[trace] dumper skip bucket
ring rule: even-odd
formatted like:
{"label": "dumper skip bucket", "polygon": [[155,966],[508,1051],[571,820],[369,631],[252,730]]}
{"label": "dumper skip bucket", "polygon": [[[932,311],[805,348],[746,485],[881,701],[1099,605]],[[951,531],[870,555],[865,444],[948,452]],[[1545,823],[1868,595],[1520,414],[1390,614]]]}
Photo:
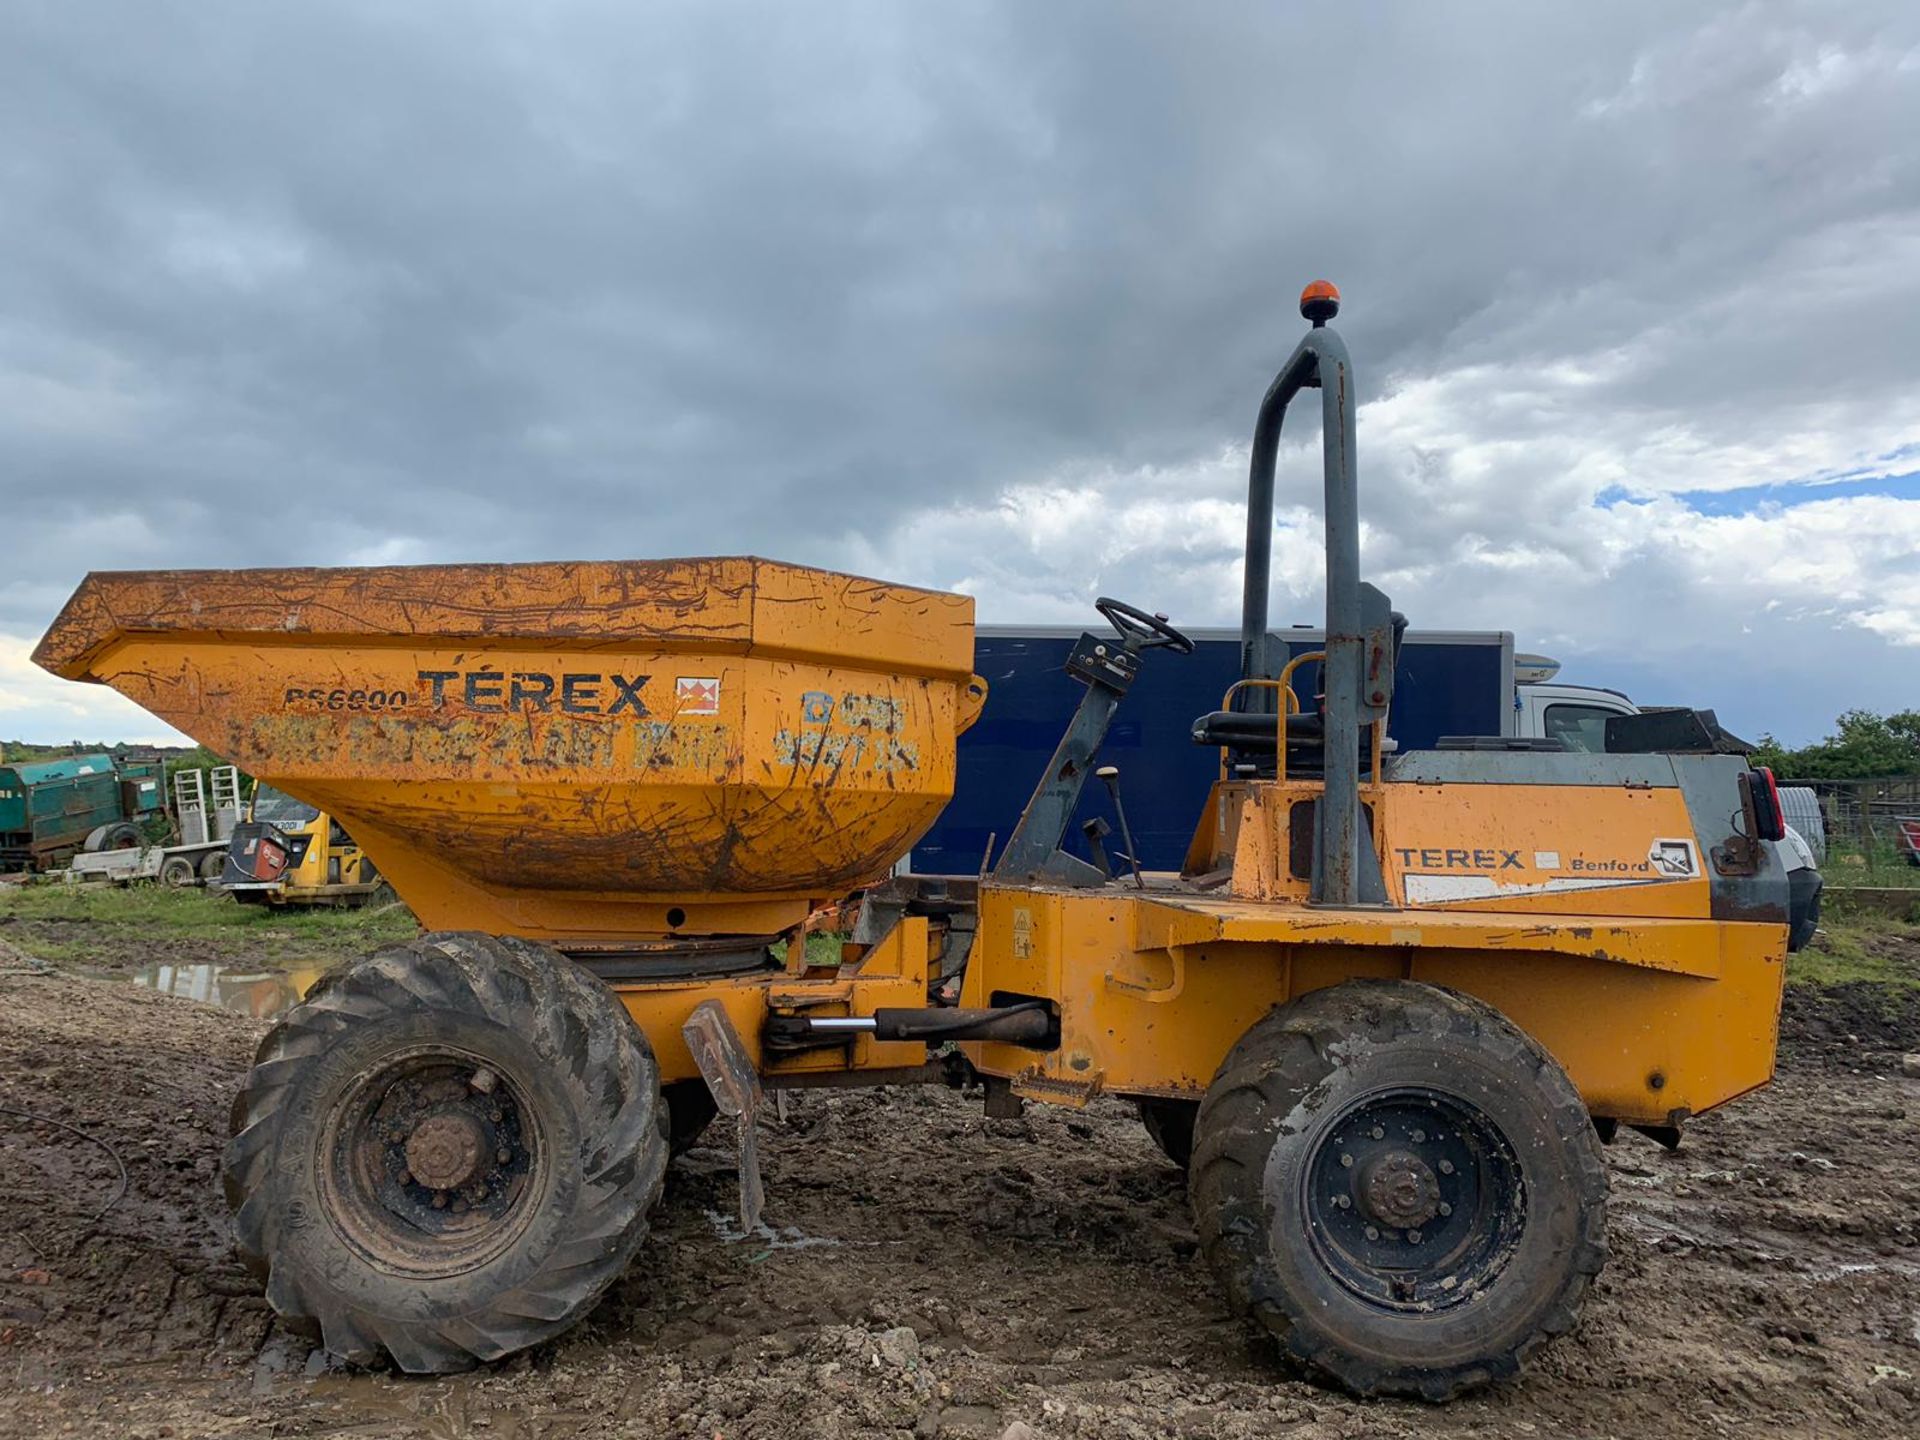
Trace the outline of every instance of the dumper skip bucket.
{"label": "dumper skip bucket", "polygon": [[745,557],[671,561],[92,574],[80,585],[35,652],[37,663],[63,677],[107,684],[250,773],[324,810],[358,839],[424,923],[592,946],[668,937],[774,934],[889,867],[930,825],[953,792],[956,736],[977,716],[986,689],[973,673],[972,599]]}

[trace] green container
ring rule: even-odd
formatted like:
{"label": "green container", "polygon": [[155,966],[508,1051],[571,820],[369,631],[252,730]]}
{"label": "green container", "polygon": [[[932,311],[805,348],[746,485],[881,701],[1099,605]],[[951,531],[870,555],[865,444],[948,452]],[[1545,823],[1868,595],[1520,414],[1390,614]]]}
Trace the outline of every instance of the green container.
{"label": "green container", "polygon": [[[59,858],[58,852],[76,850],[93,829],[128,818],[121,774],[110,755],[98,753],[0,766],[0,865],[11,867],[43,865]],[[164,800],[157,775],[150,778],[155,808]]]}
{"label": "green container", "polygon": [[166,806],[165,762],[159,759],[137,760],[121,756],[118,761],[124,818],[138,823],[150,816],[163,813]]}

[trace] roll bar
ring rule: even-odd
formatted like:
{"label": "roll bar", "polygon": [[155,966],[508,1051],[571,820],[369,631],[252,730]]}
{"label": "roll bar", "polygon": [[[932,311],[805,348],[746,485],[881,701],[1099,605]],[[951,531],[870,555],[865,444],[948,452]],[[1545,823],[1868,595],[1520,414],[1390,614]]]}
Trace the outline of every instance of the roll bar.
{"label": "roll bar", "polygon": [[1383,716],[1392,673],[1366,687],[1368,610],[1385,608],[1385,597],[1360,582],[1355,409],[1351,361],[1342,337],[1326,325],[1339,311],[1339,293],[1329,282],[1316,281],[1304,290],[1299,308],[1312,327],[1277,374],[1260,404],[1251,451],[1242,630],[1243,680],[1268,677],[1268,619],[1277,444],[1288,405],[1303,389],[1319,388],[1322,397],[1326,572],[1324,751],[1324,792],[1319,803],[1311,885],[1311,900],[1327,905],[1385,904],[1386,896],[1372,844],[1363,844],[1359,795],[1360,725]]}

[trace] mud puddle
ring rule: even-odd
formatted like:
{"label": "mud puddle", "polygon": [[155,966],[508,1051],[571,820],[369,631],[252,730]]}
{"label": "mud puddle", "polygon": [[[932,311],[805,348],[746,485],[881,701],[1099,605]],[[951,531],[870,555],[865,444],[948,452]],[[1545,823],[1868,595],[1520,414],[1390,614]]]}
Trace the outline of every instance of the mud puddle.
{"label": "mud puddle", "polygon": [[841,1246],[844,1242],[837,1237],[808,1234],[795,1225],[774,1226],[762,1221],[750,1230],[743,1230],[736,1216],[710,1207],[703,1214],[715,1237],[726,1244],[753,1243],[756,1248],[752,1258],[758,1260],[779,1251]]}
{"label": "mud puddle", "polygon": [[129,976],[134,986],[172,997],[213,1005],[257,1019],[273,1019],[297,1004],[327,972],[324,966],[283,970],[205,963],[162,963],[145,966]]}

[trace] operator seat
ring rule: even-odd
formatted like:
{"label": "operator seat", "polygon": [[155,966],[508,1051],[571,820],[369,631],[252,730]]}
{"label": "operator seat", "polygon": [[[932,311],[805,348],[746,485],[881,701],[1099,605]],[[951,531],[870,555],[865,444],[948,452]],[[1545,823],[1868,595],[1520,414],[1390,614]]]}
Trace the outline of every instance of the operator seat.
{"label": "operator seat", "polygon": [[[1251,764],[1255,776],[1270,777],[1277,771],[1274,759],[1279,736],[1274,714],[1235,710],[1216,710],[1196,718],[1191,728],[1194,743],[1215,748],[1226,747],[1233,751],[1235,769]],[[1322,714],[1316,709],[1286,716],[1287,769],[1290,775],[1320,774],[1324,768],[1325,725]],[[1409,620],[1401,612],[1391,611],[1393,661],[1395,671]],[[1371,753],[1369,738],[1363,730],[1359,744],[1364,774],[1370,765]]]}

